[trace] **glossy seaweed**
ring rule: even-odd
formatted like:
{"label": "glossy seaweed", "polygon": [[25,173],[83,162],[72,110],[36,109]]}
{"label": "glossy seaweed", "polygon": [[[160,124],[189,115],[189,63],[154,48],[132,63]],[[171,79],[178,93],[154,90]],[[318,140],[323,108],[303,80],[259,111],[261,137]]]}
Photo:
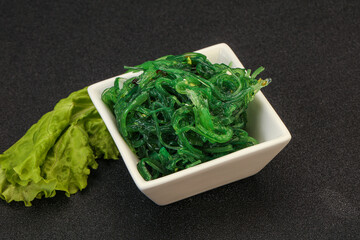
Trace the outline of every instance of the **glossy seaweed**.
{"label": "glossy seaweed", "polygon": [[[125,67],[130,72],[143,71],[139,76],[128,79],[116,79],[113,87],[107,89],[103,92],[102,99],[114,113],[119,131],[132,150],[139,158],[138,169],[144,180],[152,180],[199,164],[258,143],[255,139],[249,136],[244,129],[247,121],[246,112],[249,103],[260,89],[270,83],[270,79],[256,79],[257,75],[264,70],[262,66],[251,74],[251,70],[230,67],[224,64],[213,64],[203,55],[199,53],[187,53],[178,56],[171,55],[162,57],[154,61],[149,61],[134,67]],[[124,80],[123,88],[119,88],[119,81]]]}

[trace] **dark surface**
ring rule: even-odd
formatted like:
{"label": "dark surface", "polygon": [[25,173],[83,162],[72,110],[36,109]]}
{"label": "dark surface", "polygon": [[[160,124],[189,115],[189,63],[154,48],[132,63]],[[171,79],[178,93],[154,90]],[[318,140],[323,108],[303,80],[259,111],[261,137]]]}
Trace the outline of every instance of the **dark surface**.
{"label": "dark surface", "polygon": [[294,139],[260,174],[161,208],[148,199],[137,189],[122,161],[99,161],[99,169],[91,173],[86,190],[67,198],[60,192],[52,199],[35,200],[31,208],[24,207],[22,203],[6,203],[0,200],[0,239],[27,239],[281,239],[358,239],[360,230],[359,123],[359,107],[360,1],[279,2],[248,2],[222,1],[215,4],[208,1],[166,1],[154,3],[141,2],[81,1],[74,3],[62,1],[55,3],[44,1],[0,1],[0,152],[4,151],[22,136],[26,130],[61,99],[74,91],[101,80],[123,73],[123,65],[133,65],[168,54],[179,54],[226,41],[245,66],[254,69],[261,65],[267,67],[263,76],[272,76],[273,82],[263,92],[288,128]]}

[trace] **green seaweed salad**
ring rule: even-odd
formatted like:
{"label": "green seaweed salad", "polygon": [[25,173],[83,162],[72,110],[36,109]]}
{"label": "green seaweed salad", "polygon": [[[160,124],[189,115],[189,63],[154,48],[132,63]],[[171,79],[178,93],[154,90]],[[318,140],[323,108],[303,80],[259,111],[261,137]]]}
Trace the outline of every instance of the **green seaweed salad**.
{"label": "green seaweed salad", "polygon": [[[251,74],[251,70],[230,67],[225,64],[213,64],[201,53],[187,53],[182,55],[170,55],[162,57],[154,61],[149,61],[134,67],[124,67],[130,72],[143,72],[138,76],[127,79],[117,78],[113,87],[106,89],[102,95],[102,99],[115,114],[118,130],[131,149],[140,159],[137,166],[139,172],[145,180],[152,180],[199,164],[247,147],[257,144],[256,140],[248,135],[244,129],[247,122],[246,110],[249,103],[260,89],[270,83],[270,79],[256,79],[257,75],[265,69],[261,66]],[[123,82],[123,87],[119,87],[119,82]]]}

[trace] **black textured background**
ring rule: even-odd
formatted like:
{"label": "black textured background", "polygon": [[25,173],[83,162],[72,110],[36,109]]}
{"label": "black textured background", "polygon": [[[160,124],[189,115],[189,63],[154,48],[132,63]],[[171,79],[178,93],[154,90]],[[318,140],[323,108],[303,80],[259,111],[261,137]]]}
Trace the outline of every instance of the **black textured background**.
{"label": "black textured background", "polygon": [[101,80],[123,73],[123,65],[133,65],[168,54],[179,54],[223,42],[228,43],[245,66],[254,69],[261,65],[267,67],[263,76],[272,76],[273,82],[263,92],[289,129],[293,138],[288,146],[259,174],[164,207],[156,206],[137,189],[122,161],[99,161],[100,167],[90,175],[87,189],[68,198],[59,192],[55,198],[35,201],[32,207],[26,208],[20,203],[8,204],[0,200],[0,239],[251,239],[359,239],[360,225],[359,129],[360,41],[360,1],[265,1],[184,1],[0,1],[0,152],[4,151],[23,135],[42,115],[51,110],[58,101],[74,91]]}

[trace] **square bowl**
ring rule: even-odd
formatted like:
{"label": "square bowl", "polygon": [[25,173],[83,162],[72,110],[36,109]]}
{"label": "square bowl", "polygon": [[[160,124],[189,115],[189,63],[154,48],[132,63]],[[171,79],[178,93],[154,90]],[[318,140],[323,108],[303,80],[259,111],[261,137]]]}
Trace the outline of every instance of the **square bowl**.
{"label": "square bowl", "polygon": [[[90,97],[111,134],[132,177],[137,186],[146,196],[159,205],[166,205],[203,192],[253,175],[257,173],[262,169],[287,145],[291,138],[290,133],[275,111],[269,103],[261,91],[257,93],[254,99],[249,105],[247,110],[248,118],[248,123],[246,129],[249,135],[258,140],[259,144],[243,149],[237,151],[221,157],[163,177],[149,181],[145,181],[139,173],[137,169],[138,158],[130,149],[118,131],[114,115],[107,106],[100,98],[104,90],[114,85],[115,78],[120,77],[127,79],[138,75],[141,73],[127,73],[97,83],[88,87],[88,92]],[[223,63],[227,64],[231,63],[233,67],[240,68],[244,68],[238,58],[227,44],[221,43],[196,51],[207,56],[212,63]],[[119,82],[121,88],[124,82]]]}

